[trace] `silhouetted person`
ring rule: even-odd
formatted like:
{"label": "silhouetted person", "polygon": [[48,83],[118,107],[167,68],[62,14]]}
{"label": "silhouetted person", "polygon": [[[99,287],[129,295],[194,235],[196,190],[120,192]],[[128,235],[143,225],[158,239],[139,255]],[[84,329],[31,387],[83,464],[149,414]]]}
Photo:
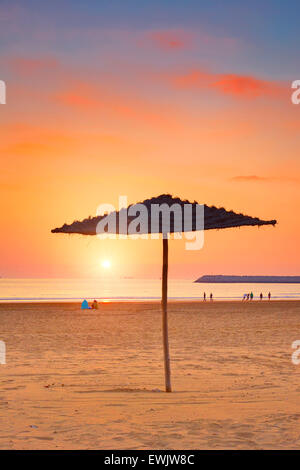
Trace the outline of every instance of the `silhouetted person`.
{"label": "silhouetted person", "polygon": [[260,293],[260,300],[263,300],[263,295],[264,294]]}
{"label": "silhouetted person", "polygon": [[250,295],[250,299],[253,300],[254,294],[253,296],[253,292],[251,292]]}
{"label": "silhouetted person", "polygon": [[210,301],[213,301],[213,295],[214,294],[210,293]]}
{"label": "silhouetted person", "polygon": [[271,297],[271,292],[269,292],[268,294],[268,298],[270,301]]}
{"label": "silhouetted person", "polygon": [[203,297],[203,301],[206,301],[206,293],[204,291]]}
{"label": "silhouetted person", "polygon": [[249,300],[250,296],[249,292],[247,295],[247,300]]}

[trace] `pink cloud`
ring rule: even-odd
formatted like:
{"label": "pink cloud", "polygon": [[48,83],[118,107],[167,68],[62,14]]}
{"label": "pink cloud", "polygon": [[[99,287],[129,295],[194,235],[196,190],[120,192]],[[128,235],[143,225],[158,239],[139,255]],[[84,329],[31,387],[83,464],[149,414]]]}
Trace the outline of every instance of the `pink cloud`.
{"label": "pink cloud", "polygon": [[152,31],[146,34],[147,39],[154,45],[161,50],[168,51],[184,49],[191,46],[192,40],[192,34],[188,32],[181,30],[158,30],[156,31]]}
{"label": "pink cloud", "polygon": [[243,76],[235,74],[220,74],[214,82],[212,86],[216,88],[220,91],[225,94],[229,94],[237,96],[246,97],[256,97],[268,95],[276,96],[282,92],[281,87],[274,82],[262,80],[255,77],[249,76]]}
{"label": "pink cloud", "polygon": [[13,70],[19,74],[33,74],[38,72],[47,71],[55,69],[59,65],[58,61],[54,58],[50,57],[42,58],[18,57],[7,59],[7,61]]}
{"label": "pink cloud", "polygon": [[158,49],[164,51],[174,51],[186,49],[193,47],[197,47],[201,50],[225,50],[230,52],[234,52],[239,48],[240,44],[236,38],[215,36],[205,32],[206,31],[201,31],[177,29],[178,30],[155,30],[143,32],[143,39],[140,43],[144,45],[149,43],[153,45]]}
{"label": "pink cloud", "polygon": [[169,107],[163,107],[160,103],[158,107],[155,103],[139,99],[110,90],[106,88],[96,87],[92,84],[81,82],[77,82],[57,92],[52,98],[56,102],[68,107],[76,108],[86,112],[100,112],[106,115],[119,119],[133,120],[139,122],[144,122],[159,128],[170,129],[180,129],[180,123],[176,117],[169,111]]}
{"label": "pink cloud", "polygon": [[276,97],[284,93],[284,89],[282,85],[276,82],[265,80],[252,76],[233,74],[226,74],[214,73],[201,69],[195,69],[183,74],[176,74],[169,77],[169,81],[175,88],[190,89],[210,89],[217,90],[220,94],[229,95],[242,98],[254,98],[266,96],[271,96]]}

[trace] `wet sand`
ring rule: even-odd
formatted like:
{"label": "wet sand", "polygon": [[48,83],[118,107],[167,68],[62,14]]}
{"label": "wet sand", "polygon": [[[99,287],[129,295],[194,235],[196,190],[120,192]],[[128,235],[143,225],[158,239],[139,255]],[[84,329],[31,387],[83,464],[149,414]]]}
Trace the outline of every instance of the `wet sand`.
{"label": "wet sand", "polygon": [[300,449],[300,367],[291,363],[292,342],[300,338],[300,301],[247,302],[176,302],[169,304],[169,327],[173,393],[165,394],[161,331],[160,303],[102,303],[98,311],[81,311],[78,304],[0,304],[0,340],[5,341],[7,349],[6,365],[0,365],[0,449],[258,449]]}

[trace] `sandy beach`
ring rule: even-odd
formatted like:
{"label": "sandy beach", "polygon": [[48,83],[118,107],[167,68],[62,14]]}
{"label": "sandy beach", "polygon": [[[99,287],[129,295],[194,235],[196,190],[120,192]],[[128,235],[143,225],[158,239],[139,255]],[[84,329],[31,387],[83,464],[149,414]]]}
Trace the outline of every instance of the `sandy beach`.
{"label": "sandy beach", "polygon": [[300,301],[251,302],[175,302],[169,304],[169,324],[173,393],[165,394],[161,332],[161,315],[159,303],[103,303],[98,311],[81,311],[78,304],[0,304],[0,340],[5,341],[7,349],[6,365],[0,365],[0,449],[274,449],[300,448],[300,367],[291,362],[292,342],[300,338]]}

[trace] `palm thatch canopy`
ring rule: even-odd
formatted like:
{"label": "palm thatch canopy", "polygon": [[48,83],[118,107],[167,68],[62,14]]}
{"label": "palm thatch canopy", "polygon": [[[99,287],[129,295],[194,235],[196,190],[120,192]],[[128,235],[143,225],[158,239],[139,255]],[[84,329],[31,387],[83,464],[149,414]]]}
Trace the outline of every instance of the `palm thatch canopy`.
{"label": "palm thatch canopy", "polygon": [[[247,226],[275,225],[278,221],[274,220],[262,220],[256,217],[252,217],[213,206],[204,205],[204,230],[215,229],[221,229],[234,227]],[[182,208],[187,204],[192,204],[192,227],[187,231],[193,231],[198,230],[196,223],[196,207],[198,203],[196,201],[192,202],[174,197],[168,194],[163,194],[159,196],[137,203],[145,205],[148,210],[149,221],[148,225],[150,234],[151,220],[151,206],[155,204],[165,204],[170,207],[175,204],[179,204]],[[102,216],[90,217],[81,221],[75,221],[70,224],[65,224],[61,227],[53,229],[51,233],[73,233],[87,235],[97,235],[97,224],[106,216]],[[134,205],[130,205],[127,209],[123,209],[119,212],[115,212],[116,220],[116,234],[122,233],[119,229],[120,212],[127,211],[138,204]],[[171,213],[169,234],[179,231],[174,225]],[[128,215],[127,220],[127,228],[136,217]],[[156,231],[156,233],[163,233],[162,224],[161,219]],[[180,231],[185,231],[183,226]],[[109,214],[113,215],[114,213]]]}
{"label": "palm thatch canopy", "polygon": [[[189,232],[198,230],[221,229],[233,227],[248,226],[275,225],[277,220],[271,220],[267,221],[236,213],[232,211],[227,211],[223,208],[210,207],[206,205],[200,207],[200,218],[199,215],[199,206],[196,201],[192,203],[186,200],[175,198],[168,194],[164,194],[154,198],[148,199],[138,204],[132,205],[117,212],[112,212],[107,215],[103,215],[95,217],[90,217],[82,221],[74,221],[71,225],[65,224],[61,227],[52,230],[53,233],[65,233],[70,234],[74,233],[86,235],[95,235],[107,232],[117,234],[126,234],[130,233],[130,224],[139,217],[139,213],[145,209],[146,217],[142,224],[136,224],[140,227],[137,233],[163,233],[163,256],[162,279],[162,325],[166,392],[171,392],[171,376],[168,331],[167,300],[168,270],[168,241],[167,234],[185,231]],[[167,226],[163,219],[162,206],[170,212],[165,218],[169,219]],[[190,204],[188,216],[189,220],[187,225],[184,217],[186,206]],[[114,219],[113,228],[105,223],[108,216]],[[175,222],[175,204],[179,210],[179,218],[181,222],[178,225],[178,216]],[[155,205],[160,208],[158,215],[152,215],[152,210]],[[100,231],[98,225],[101,220]],[[155,218],[155,225],[152,223]]]}

